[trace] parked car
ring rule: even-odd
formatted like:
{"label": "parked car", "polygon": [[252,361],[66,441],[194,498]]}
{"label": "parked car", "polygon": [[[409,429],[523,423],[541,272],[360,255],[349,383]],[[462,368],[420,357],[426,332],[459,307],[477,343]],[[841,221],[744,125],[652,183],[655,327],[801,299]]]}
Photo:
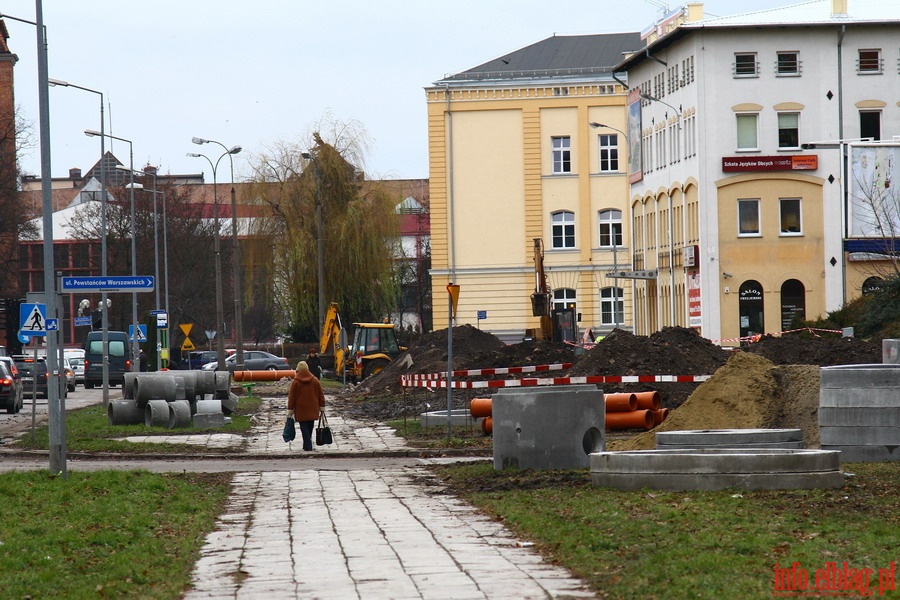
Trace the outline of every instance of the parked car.
{"label": "parked car", "polygon": [[217,351],[192,351],[189,355],[189,368],[195,370],[200,369],[211,361],[217,361]]}
{"label": "parked car", "polygon": [[15,367],[13,361],[0,360],[0,406],[4,406],[7,413],[18,413],[24,405],[22,384],[19,377],[12,372]]}
{"label": "parked car", "polygon": [[[32,356],[18,355],[13,357],[19,372],[19,378],[22,385],[23,394],[32,396],[36,393],[38,397],[48,398],[48,386],[49,378],[47,364],[44,357],[39,357],[36,359]],[[67,388],[63,388],[64,396]]]}
{"label": "parked car", "polygon": [[68,358],[63,358],[63,367],[66,378],[67,391],[71,392],[75,391],[76,387],[76,382],[75,373],[73,367],[72,367]]}
{"label": "parked car", "polygon": [[84,384],[85,379],[84,366],[84,358],[79,358],[70,358],[69,361],[71,367],[74,372],[75,382],[77,384]]}
{"label": "parked car", "polygon": [[[243,351],[244,365],[243,370],[287,370],[291,368],[286,358],[277,356],[267,352],[261,351]],[[236,370],[236,354],[232,354],[226,358],[225,363],[226,369],[230,371]],[[212,361],[203,366],[201,370],[216,370],[218,365],[218,361]]]}

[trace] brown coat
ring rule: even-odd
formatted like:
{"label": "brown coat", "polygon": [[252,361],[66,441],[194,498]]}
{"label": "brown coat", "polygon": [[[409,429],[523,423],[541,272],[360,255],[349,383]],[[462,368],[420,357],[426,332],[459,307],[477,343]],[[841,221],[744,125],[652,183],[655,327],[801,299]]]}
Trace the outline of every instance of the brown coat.
{"label": "brown coat", "polygon": [[292,410],[296,422],[317,420],[321,409],[325,407],[325,397],[319,380],[308,371],[297,371],[289,389],[287,410]]}

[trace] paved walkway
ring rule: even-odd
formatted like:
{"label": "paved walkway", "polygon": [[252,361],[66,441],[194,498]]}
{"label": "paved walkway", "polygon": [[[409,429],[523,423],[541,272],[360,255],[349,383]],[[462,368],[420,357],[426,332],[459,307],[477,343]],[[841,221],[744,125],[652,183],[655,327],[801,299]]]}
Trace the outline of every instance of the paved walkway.
{"label": "paved walkway", "polygon": [[[192,574],[193,587],[183,599],[273,600],[278,599],[501,599],[594,598],[589,589],[563,569],[547,563],[527,544],[456,497],[444,493],[440,483],[425,466],[458,458],[422,458],[388,427],[374,427],[342,417],[329,399],[328,421],[334,431],[335,444],[302,453],[299,438],[289,445],[280,438],[286,410],[286,398],[264,399],[249,437],[218,434],[125,437],[130,441],[183,443],[233,448],[235,452],[209,462],[193,460],[188,470],[242,470],[234,474],[232,494],[215,530],[206,539]],[[183,469],[184,461],[170,458],[157,465],[145,457],[116,462],[116,468]],[[70,461],[71,470],[108,468],[110,463],[82,457]]]}

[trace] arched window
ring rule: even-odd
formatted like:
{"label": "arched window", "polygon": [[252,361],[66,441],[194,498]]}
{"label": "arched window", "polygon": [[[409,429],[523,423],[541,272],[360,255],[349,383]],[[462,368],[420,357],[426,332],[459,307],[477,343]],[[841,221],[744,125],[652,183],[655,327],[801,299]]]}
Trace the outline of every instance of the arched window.
{"label": "arched window", "polygon": [[610,209],[598,211],[598,218],[599,246],[602,248],[620,247],[622,244],[622,212],[619,210]]}
{"label": "arched window", "polygon": [[789,279],[782,284],[781,291],[781,309],[782,331],[787,331],[793,328],[795,320],[805,320],[806,316],[805,307],[805,287],[802,282],[796,279]]}
{"label": "arched window", "polygon": [[552,248],[557,249],[575,249],[575,224],[574,213],[569,211],[559,211],[552,214]]}

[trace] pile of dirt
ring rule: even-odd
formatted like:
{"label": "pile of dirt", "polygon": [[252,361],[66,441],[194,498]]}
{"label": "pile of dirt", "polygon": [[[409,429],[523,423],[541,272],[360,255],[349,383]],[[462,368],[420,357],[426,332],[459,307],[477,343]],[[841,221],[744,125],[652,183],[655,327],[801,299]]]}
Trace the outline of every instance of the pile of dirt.
{"label": "pile of dirt", "polygon": [[767,359],[754,353],[737,352],[712,377],[697,388],[678,410],[672,411],[667,419],[653,430],[639,434],[627,440],[615,440],[606,444],[609,450],[634,450],[655,448],[655,435],[657,431],[764,428],[801,428],[806,447],[819,447],[817,413],[819,397],[819,366],[777,366]]}
{"label": "pile of dirt", "polygon": [[834,334],[826,336],[813,335],[808,333],[798,333],[779,336],[765,335],[757,342],[747,345],[743,350],[765,357],[777,365],[802,364],[811,364],[821,366],[830,366],[846,364],[873,364],[882,362],[882,340],[868,341],[853,337],[840,337]]}

